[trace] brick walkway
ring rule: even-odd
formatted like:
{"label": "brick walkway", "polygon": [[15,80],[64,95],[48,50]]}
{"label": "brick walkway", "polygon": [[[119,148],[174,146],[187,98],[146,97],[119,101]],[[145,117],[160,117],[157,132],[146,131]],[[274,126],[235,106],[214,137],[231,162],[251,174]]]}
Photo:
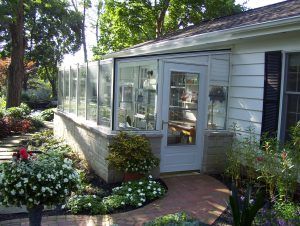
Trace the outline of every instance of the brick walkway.
{"label": "brick walkway", "polygon": [[[123,213],[101,216],[79,216],[72,215],[43,217],[42,225],[45,226],[78,226],[88,226],[101,225],[106,226],[116,224],[120,226],[127,226],[140,225],[154,218],[165,214],[178,212],[179,211],[186,211],[204,223],[211,225],[225,209],[229,193],[229,190],[221,183],[212,177],[205,175],[181,175],[179,176],[171,176],[163,178],[169,189],[167,195],[163,198],[152,203],[142,208]],[[28,219],[16,219],[7,221],[0,222],[0,225],[7,225],[11,226],[28,225]]]}

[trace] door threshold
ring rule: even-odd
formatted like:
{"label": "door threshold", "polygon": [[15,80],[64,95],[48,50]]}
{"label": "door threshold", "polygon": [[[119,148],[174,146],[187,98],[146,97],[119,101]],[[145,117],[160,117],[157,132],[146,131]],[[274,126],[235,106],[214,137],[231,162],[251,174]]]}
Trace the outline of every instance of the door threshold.
{"label": "door threshold", "polygon": [[163,178],[182,176],[198,175],[202,174],[199,170],[197,171],[178,171],[174,172],[160,173],[160,178],[164,179]]}

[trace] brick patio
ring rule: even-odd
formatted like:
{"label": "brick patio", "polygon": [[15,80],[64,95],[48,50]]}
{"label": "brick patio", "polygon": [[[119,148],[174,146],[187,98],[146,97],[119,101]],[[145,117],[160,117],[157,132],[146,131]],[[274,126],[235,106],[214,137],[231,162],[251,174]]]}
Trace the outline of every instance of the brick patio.
{"label": "brick patio", "polygon": [[[177,175],[165,176],[163,179],[169,189],[167,195],[163,198],[152,203],[144,207],[128,212],[102,216],[98,215],[97,216],[73,215],[53,216],[43,217],[42,225],[45,226],[72,226],[88,226],[101,225],[106,226],[114,224],[121,226],[143,225],[143,223],[165,214],[174,213],[180,211],[186,211],[204,223],[211,225],[226,208],[226,201],[228,200],[229,190],[220,182],[210,176],[197,174],[198,175]],[[0,222],[0,225],[7,225],[11,226],[28,225],[28,219],[13,219],[15,220],[4,221]]]}

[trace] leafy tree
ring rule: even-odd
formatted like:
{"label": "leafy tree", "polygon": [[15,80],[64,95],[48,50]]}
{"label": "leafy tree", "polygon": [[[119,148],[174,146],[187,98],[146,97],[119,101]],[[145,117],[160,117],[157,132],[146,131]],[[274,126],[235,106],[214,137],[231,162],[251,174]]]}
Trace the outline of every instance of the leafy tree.
{"label": "leafy tree", "polygon": [[78,5],[78,2],[75,0],[71,0],[73,6],[76,12],[78,12],[80,11],[79,6],[80,4],[82,7],[82,19],[81,23],[82,35],[82,40],[84,56],[84,62],[87,62],[88,58],[87,53],[86,34],[85,24],[86,18],[87,9],[91,7],[91,1],[89,0],[82,0]]}
{"label": "leafy tree", "polygon": [[222,16],[230,15],[242,11],[244,8],[240,5],[235,4],[235,0],[150,0],[127,0],[123,1],[113,0],[105,0],[103,13],[99,16],[100,30],[100,35],[97,47],[93,48],[94,54],[98,57],[109,52],[119,50],[142,42],[161,37],[162,36],[169,32],[184,28],[193,24],[195,25],[200,23],[204,20],[213,19]]}
{"label": "leafy tree", "polygon": [[[23,0],[2,0],[0,3],[0,17],[1,25],[0,27],[1,35],[4,33],[9,33],[10,39],[10,44],[11,62],[9,66],[8,73],[8,78],[7,103],[7,107],[17,106],[20,105],[21,95],[22,82],[24,74],[24,59],[25,47],[24,24],[24,4]],[[7,40],[9,38],[1,38],[1,41]]]}
{"label": "leafy tree", "polygon": [[[64,54],[72,53],[78,50],[81,44],[81,26],[82,16],[80,12],[76,12],[70,9],[68,1],[64,0],[47,0],[43,1],[39,0],[26,1],[26,5],[22,0],[2,0],[0,3],[0,56],[4,56],[11,57],[11,62],[9,68],[7,99],[7,107],[16,106],[20,105],[21,97],[22,83],[24,79],[24,57],[27,62],[31,61],[35,62],[38,67],[56,67],[58,63],[62,61]],[[48,72],[55,71],[48,69]]]}

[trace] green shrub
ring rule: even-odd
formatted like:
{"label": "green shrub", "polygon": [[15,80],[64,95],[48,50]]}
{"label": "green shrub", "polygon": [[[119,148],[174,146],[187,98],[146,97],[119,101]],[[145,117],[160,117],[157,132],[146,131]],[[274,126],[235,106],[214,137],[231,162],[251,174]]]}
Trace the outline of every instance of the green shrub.
{"label": "green shrub", "polygon": [[196,226],[200,225],[200,222],[195,219],[194,219],[184,212],[180,212],[178,213],[170,214],[155,218],[155,219],[151,221],[144,224],[144,226]]}
{"label": "green shrub", "polygon": [[25,103],[21,103],[19,107],[22,109],[24,116],[26,116],[30,114],[31,112],[31,108]]}
{"label": "green shrub", "polygon": [[292,220],[297,220],[299,223],[300,221],[300,207],[299,203],[298,205],[292,202],[276,202],[273,207],[276,213],[277,218],[287,220],[285,221]]}
{"label": "green shrub", "polygon": [[6,102],[5,97],[1,97],[0,95],[0,110],[4,110],[6,107]]}
{"label": "green shrub", "polygon": [[121,131],[118,135],[113,138],[111,144],[108,146],[109,150],[109,154],[107,158],[109,165],[114,167],[122,172],[126,172],[149,173],[151,170],[159,165],[159,158],[155,157],[151,150],[151,146],[149,140],[142,136],[138,135],[131,135]]}
{"label": "green shrub", "polygon": [[103,199],[103,202],[108,210],[111,211],[117,208],[127,205],[135,207],[140,207],[146,203],[150,201],[163,196],[166,192],[165,188],[159,183],[153,180],[151,176],[148,178],[142,179],[137,181],[125,182],[119,187],[114,188],[111,195]]}
{"label": "green shrub", "polygon": [[54,118],[54,110],[52,107],[51,109],[47,109],[41,112],[41,116],[40,114],[42,120],[47,121],[52,121]]}
{"label": "green shrub", "polygon": [[45,126],[44,125],[44,124],[40,117],[36,116],[31,116],[27,118],[32,122],[32,131],[36,131]]}
{"label": "green shrub", "polygon": [[14,118],[15,119],[22,119],[29,115],[31,111],[31,109],[24,103],[23,103],[18,107],[13,107],[6,109],[5,114],[5,116]]}
{"label": "green shrub", "polygon": [[23,119],[21,118],[25,117],[25,115],[23,109],[19,107],[10,107],[12,108],[8,108],[5,113],[5,114],[7,117],[11,117],[15,119]]}
{"label": "green shrub", "polygon": [[102,202],[102,199],[98,197],[95,195],[75,195],[69,199],[66,205],[66,209],[67,208],[74,214],[90,214],[94,215],[99,214],[104,214],[106,211],[105,207]]}

